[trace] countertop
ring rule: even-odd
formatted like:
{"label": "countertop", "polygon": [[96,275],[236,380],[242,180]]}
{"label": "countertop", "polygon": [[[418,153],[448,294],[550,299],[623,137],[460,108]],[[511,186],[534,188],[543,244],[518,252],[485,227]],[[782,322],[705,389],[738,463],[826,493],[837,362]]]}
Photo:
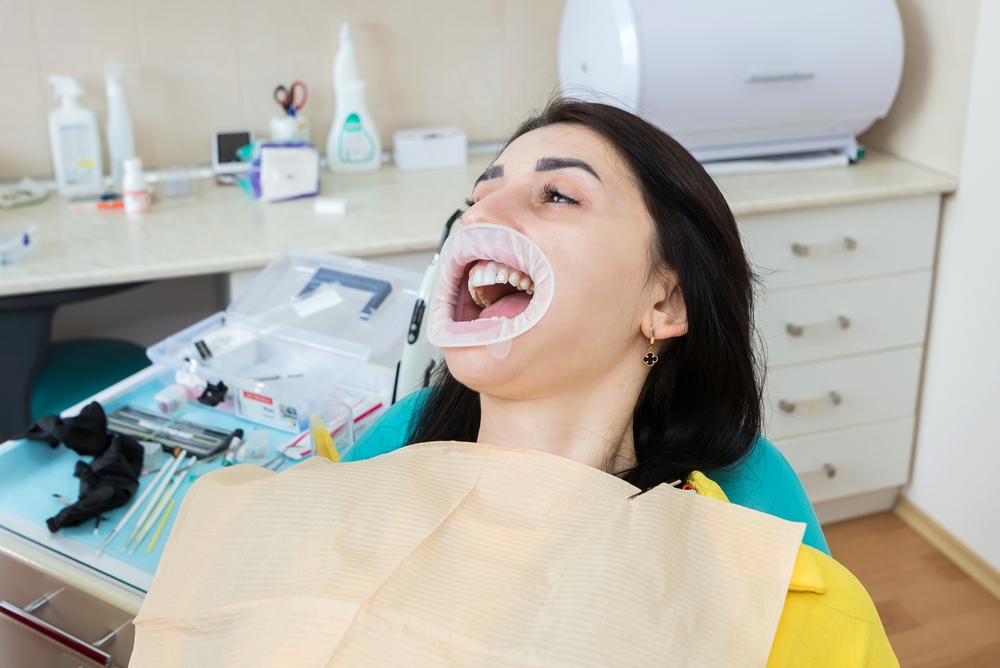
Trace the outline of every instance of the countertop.
{"label": "countertop", "polygon": [[[17,265],[0,267],[0,296],[5,296],[261,268],[283,249],[293,247],[358,257],[430,250],[437,246],[444,221],[469,196],[473,183],[489,162],[490,156],[474,156],[464,168],[424,172],[400,172],[391,164],[372,174],[323,174],[323,195],[347,199],[346,216],[315,215],[311,198],[275,204],[256,203],[237,187],[218,186],[207,180],[199,181],[200,193],[194,201],[155,205],[149,216],[129,221],[121,211],[73,212],[66,201],[54,196],[40,205],[0,211],[0,234],[37,224],[39,241],[38,251]],[[853,166],[809,171],[717,176],[716,180],[738,218],[763,213],[950,192],[958,188],[955,180],[879,153],[872,153]]]}

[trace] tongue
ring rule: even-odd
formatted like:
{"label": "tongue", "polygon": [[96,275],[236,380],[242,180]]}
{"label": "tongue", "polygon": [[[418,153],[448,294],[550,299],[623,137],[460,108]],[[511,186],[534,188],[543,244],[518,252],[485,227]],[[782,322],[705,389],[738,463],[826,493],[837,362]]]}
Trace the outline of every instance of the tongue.
{"label": "tongue", "polygon": [[526,310],[532,298],[524,292],[516,292],[504,297],[482,310],[477,319],[486,319],[496,317],[504,317],[508,319],[512,319]]}

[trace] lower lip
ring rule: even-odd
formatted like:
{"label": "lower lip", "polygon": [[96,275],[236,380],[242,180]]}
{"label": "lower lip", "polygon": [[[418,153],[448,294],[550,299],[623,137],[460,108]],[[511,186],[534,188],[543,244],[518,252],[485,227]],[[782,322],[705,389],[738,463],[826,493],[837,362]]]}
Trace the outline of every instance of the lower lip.
{"label": "lower lip", "polygon": [[478,333],[491,330],[495,328],[498,329],[502,326],[502,321],[486,320],[476,320],[478,321],[458,322],[453,322],[446,325],[445,330],[451,334],[461,334]]}

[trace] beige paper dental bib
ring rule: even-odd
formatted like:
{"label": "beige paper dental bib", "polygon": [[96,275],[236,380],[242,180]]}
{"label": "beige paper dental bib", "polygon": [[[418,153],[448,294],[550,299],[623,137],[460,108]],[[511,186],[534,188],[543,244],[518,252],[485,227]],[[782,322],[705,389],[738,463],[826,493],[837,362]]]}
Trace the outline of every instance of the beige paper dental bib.
{"label": "beige paper dental bib", "polygon": [[368,461],[337,464],[315,458],[277,475],[248,465],[224,469],[201,478],[187,495],[150,591],[135,622],[137,638],[130,666],[379,666],[641,666],[764,667],[782,609],[804,526],[665,486],[638,496],[632,485],[590,467],[544,453],[462,443],[433,443],[411,446]]}

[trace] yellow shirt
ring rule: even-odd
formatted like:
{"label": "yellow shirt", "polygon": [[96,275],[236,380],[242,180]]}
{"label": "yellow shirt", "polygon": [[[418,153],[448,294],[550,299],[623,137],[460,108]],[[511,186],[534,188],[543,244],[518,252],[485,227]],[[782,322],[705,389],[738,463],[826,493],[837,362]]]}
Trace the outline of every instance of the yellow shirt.
{"label": "yellow shirt", "polygon": [[[873,602],[860,582],[845,568],[826,554],[808,546],[801,545],[795,563],[785,604],[768,660],[767,668],[898,668],[899,664],[892,650]],[[726,495],[716,483],[696,470],[686,481],[701,495],[728,502]]]}

